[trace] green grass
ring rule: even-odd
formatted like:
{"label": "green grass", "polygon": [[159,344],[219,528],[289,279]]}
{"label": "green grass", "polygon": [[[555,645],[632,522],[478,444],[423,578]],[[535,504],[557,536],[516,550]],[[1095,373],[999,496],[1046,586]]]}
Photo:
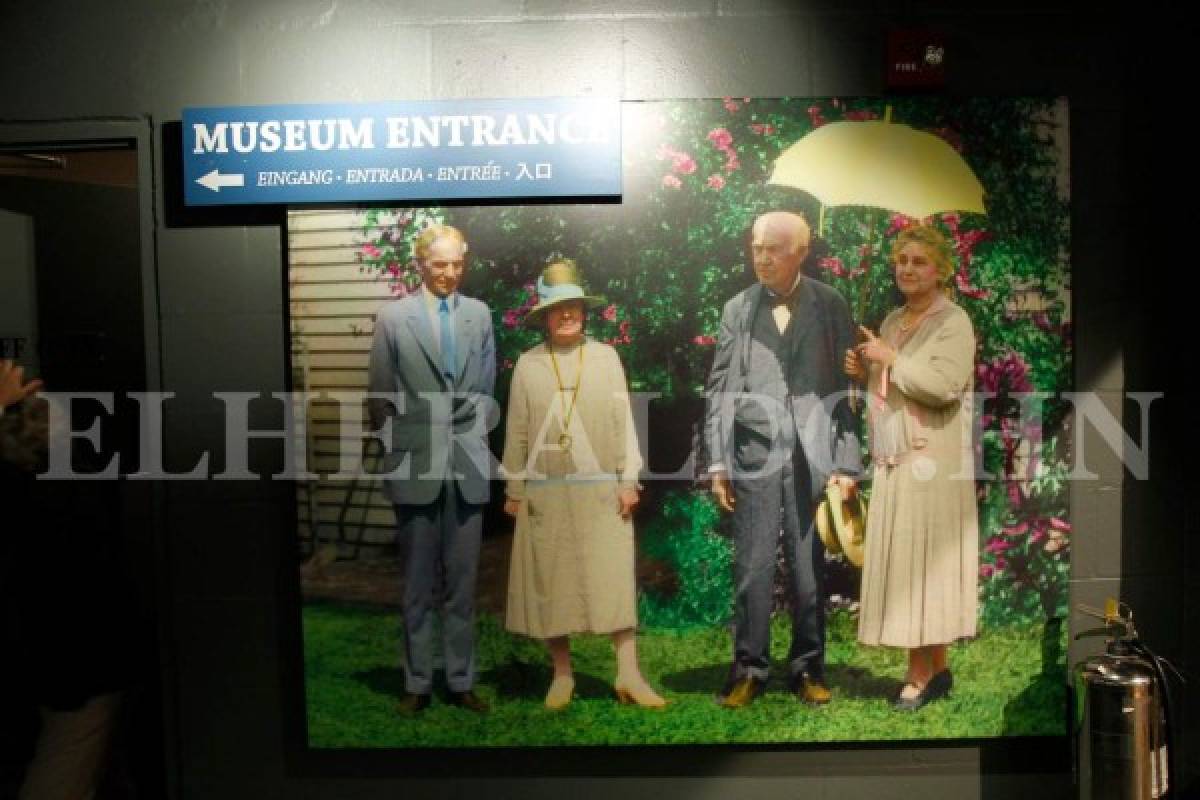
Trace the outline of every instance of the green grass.
{"label": "green grass", "polygon": [[[404,681],[398,665],[400,628],[398,612],[313,602],[304,608],[305,663],[310,745],[321,748],[425,747],[808,742],[969,738],[1015,735],[1056,735],[1064,733],[1065,693],[1062,634],[1033,626],[989,630],[971,642],[953,647],[950,656],[956,686],[950,697],[911,714],[889,708],[904,672],[904,652],[888,648],[866,648],[855,643],[853,619],[842,611],[831,615],[828,634],[828,677],[835,701],[825,708],[809,708],[782,690],[783,667],[777,663],[769,691],[749,707],[734,712],[716,707],[712,697],[725,678],[730,650],[729,634],[722,629],[646,630],[639,633],[639,656],[645,675],[673,703],[662,712],[617,705],[610,689],[615,665],[608,637],[582,636],[571,640],[577,683],[575,700],[561,713],[544,710],[542,699],[551,674],[541,643],[508,634],[493,616],[479,619],[480,694],[493,703],[492,713],[483,716],[438,702],[412,719],[393,712]],[[786,653],[788,630],[784,619],[774,620],[773,653]],[[1042,671],[1043,637],[1052,667]]]}

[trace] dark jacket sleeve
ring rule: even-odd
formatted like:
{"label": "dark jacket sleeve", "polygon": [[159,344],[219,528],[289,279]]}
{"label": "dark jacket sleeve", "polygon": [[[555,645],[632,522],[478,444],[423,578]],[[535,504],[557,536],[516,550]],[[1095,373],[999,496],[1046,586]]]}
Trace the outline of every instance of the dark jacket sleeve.
{"label": "dark jacket sleeve", "polygon": [[858,418],[849,401],[848,393],[851,386],[841,368],[844,351],[853,347],[855,342],[854,328],[846,301],[834,291],[829,291],[827,309],[832,330],[833,352],[831,356],[834,379],[831,383],[840,395],[833,409],[832,423],[833,461],[836,472],[857,478],[861,476],[863,470]]}
{"label": "dark jacket sleeve", "polygon": [[702,473],[707,474],[713,465],[721,464],[728,470],[728,445],[731,435],[731,420],[723,419],[724,395],[730,391],[731,373],[737,340],[735,325],[737,302],[736,297],[725,305],[723,310],[713,363],[705,386],[705,414],[701,439],[699,464]]}

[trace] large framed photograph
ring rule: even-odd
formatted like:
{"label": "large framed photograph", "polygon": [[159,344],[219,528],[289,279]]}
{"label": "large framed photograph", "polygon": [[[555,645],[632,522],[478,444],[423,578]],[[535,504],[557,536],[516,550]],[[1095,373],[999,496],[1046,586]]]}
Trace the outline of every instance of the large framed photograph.
{"label": "large framed photograph", "polygon": [[[308,746],[315,748],[422,748],[733,744],[939,740],[1066,733],[1065,621],[1072,531],[1067,492],[1066,409],[1054,396],[1072,388],[1067,105],[1058,98],[824,98],[688,100],[623,104],[624,195],[618,203],[290,210],[287,229],[293,387],[307,395],[304,457],[312,476],[299,482],[296,502]],[[579,438],[588,439],[599,481],[556,480],[563,459],[580,462]],[[451,396],[441,419],[430,396],[440,383]],[[409,403],[367,402],[367,392],[407,396]],[[432,442],[449,429],[448,454]]]}

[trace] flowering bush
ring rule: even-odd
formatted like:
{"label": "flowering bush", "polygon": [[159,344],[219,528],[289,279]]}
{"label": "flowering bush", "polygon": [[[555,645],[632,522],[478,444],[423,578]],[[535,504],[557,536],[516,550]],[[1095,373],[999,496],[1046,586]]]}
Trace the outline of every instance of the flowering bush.
{"label": "flowering bush", "polygon": [[414,252],[414,240],[426,227],[444,222],[444,215],[439,208],[424,209],[369,209],[364,213],[359,247],[356,257],[362,271],[374,271],[380,279],[387,281],[394,295],[402,297],[420,286],[421,280]]}

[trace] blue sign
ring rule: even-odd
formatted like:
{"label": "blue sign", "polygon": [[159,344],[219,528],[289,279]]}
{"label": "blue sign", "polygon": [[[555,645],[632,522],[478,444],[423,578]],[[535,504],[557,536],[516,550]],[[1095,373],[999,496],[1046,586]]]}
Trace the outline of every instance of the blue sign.
{"label": "blue sign", "polygon": [[574,99],[442,101],[341,105],[298,105],[192,108],[183,111],[183,152],[185,200],[188,205],[272,204],[462,199],[618,196],[621,192],[620,103],[615,100]]}

